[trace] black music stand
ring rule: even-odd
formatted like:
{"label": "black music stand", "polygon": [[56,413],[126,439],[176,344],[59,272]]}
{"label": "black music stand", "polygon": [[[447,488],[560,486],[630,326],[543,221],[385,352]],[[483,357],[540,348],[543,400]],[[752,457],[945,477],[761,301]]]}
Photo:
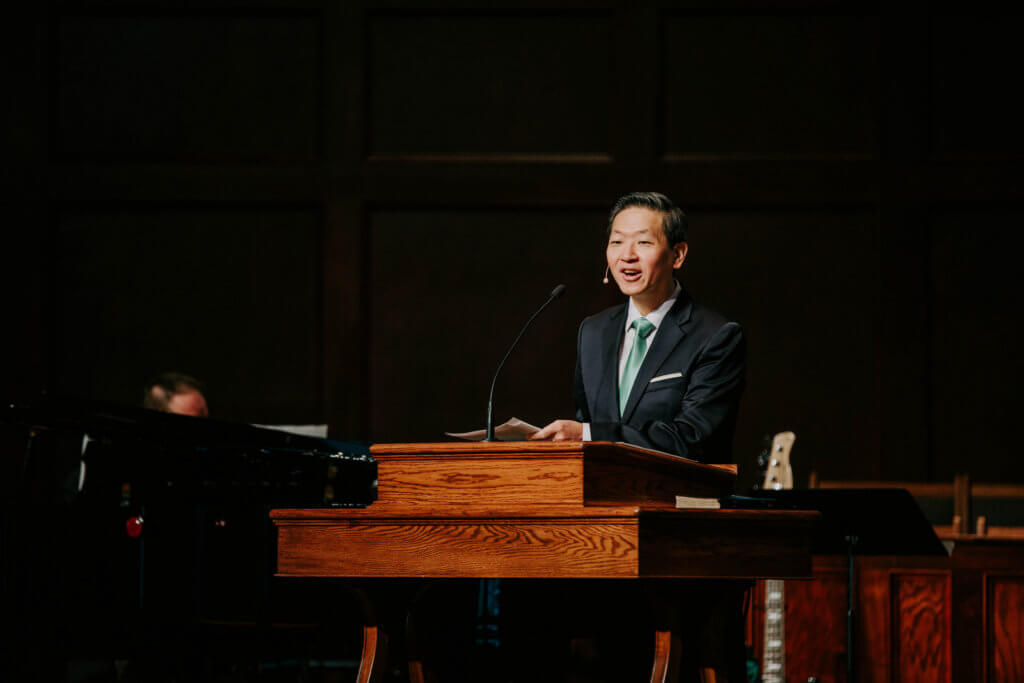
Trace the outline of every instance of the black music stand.
{"label": "black music stand", "polygon": [[818,510],[822,515],[813,535],[812,552],[817,555],[846,555],[848,560],[847,663],[847,681],[854,681],[854,642],[855,606],[854,555],[949,555],[916,502],[906,489],[822,489],[758,490],[755,498],[734,497],[730,507],[753,507],[783,509]]}

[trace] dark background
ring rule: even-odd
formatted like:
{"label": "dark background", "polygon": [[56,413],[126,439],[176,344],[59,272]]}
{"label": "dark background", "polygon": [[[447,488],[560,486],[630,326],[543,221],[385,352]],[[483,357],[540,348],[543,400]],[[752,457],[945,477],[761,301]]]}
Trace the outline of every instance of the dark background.
{"label": "dark background", "polygon": [[1020,96],[1022,18],[920,2],[602,3],[388,3],[221,1],[213,2],[56,3],[10,15],[4,22],[3,193],[3,396],[20,399],[45,391],[139,404],[143,382],[162,370],[186,371],[205,380],[216,417],[263,423],[330,423],[332,437],[370,441],[438,440],[444,431],[482,427],[490,375],[520,325],[557,282],[569,290],[526,336],[498,385],[496,413],[540,423],[572,415],[571,382],[578,322],[620,298],[602,283],[605,212],[625,191],[657,189],[674,198],[691,217],[691,253],[682,279],[700,300],[743,322],[750,338],[749,380],[735,446],[744,482],[752,483],[762,434],[793,428],[798,484],[812,467],[826,478],[945,480],[967,470],[978,480],[1024,481],[1019,449],[1022,291],[1019,262],[1024,128]]}

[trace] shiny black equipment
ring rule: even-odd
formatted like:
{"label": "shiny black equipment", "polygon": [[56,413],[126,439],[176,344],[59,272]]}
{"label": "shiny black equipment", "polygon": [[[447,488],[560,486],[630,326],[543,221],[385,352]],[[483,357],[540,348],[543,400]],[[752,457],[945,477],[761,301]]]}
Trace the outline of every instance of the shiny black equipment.
{"label": "shiny black equipment", "polygon": [[277,538],[267,513],[273,507],[366,506],[376,499],[377,465],[364,446],[245,425],[90,402],[48,399],[31,406],[6,406],[0,410],[0,612],[9,651],[0,655],[13,669],[38,673],[46,667],[37,661],[19,668],[19,659],[62,660],[133,657],[153,643],[198,624],[226,620],[264,620],[281,611],[279,591],[272,590]]}
{"label": "shiny black equipment", "polygon": [[364,446],[239,424],[90,402],[49,399],[29,408],[10,406],[0,413],[0,475],[0,502],[33,504],[89,502],[124,507],[164,500],[204,502],[257,502],[278,506],[355,506],[371,504],[376,498],[376,465]]}

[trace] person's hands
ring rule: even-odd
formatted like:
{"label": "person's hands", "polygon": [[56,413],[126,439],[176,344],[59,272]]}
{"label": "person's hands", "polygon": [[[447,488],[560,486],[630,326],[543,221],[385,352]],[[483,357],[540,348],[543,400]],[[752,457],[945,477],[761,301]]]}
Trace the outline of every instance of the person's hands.
{"label": "person's hands", "polygon": [[567,440],[580,441],[583,437],[583,424],[572,420],[557,420],[552,422],[529,437],[532,440],[549,440],[558,441]]}

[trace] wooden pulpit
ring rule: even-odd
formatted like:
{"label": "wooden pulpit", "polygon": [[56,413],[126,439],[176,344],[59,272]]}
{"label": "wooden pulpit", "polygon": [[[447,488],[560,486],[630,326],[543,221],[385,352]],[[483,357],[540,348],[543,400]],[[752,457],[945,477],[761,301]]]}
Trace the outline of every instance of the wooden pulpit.
{"label": "wooden pulpit", "polygon": [[[707,465],[626,444],[602,442],[497,442],[471,443],[378,444],[370,449],[378,464],[378,501],[362,509],[276,509],[270,514],[278,529],[278,575],[287,577],[556,578],[796,578],[811,576],[810,538],[817,512],[770,510],[678,509],[677,496],[715,499],[733,494],[737,472],[734,465]],[[362,680],[369,680],[373,643],[365,642]]]}

